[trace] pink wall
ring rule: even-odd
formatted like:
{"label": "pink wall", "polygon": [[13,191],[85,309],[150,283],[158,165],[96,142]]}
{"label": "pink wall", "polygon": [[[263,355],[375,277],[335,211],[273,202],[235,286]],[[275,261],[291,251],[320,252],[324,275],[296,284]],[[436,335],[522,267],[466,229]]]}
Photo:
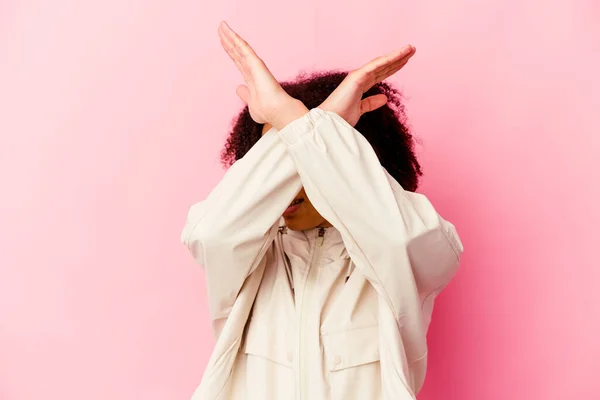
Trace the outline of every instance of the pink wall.
{"label": "pink wall", "polygon": [[0,6],[0,400],[148,400],[187,399],[200,378],[212,346],[202,275],[178,240],[189,203],[202,198],[223,174],[217,158],[231,119],[241,105],[234,92],[240,77],[221,49],[216,32],[218,21],[224,18],[253,44],[281,80],[293,77],[299,68],[351,68],[407,42],[418,46],[417,56],[393,81],[405,88],[410,119],[423,144],[420,151],[426,174],[423,188],[445,216],[457,224],[467,250],[460,275],[439,300],[431,332],[431,364],[422,400],[553,400],[600,398],[600,312],[595,292],[599,278],[598,243],[600,166],[599,77],[600,8],[597,1],[483,1],[467,0],[282,2],[277,0],[206,2],[178,0],[80,1],[5,0]]}

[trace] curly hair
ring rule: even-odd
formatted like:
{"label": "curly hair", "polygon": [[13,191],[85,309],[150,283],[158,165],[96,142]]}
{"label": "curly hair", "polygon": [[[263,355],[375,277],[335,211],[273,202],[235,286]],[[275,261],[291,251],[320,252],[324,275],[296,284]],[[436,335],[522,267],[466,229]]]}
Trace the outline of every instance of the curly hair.
{"label": "curly hair", "polygon": [[[384,94],[388,99],[388,103],[382,107],[362,115],[354,128],[363,135],[372,146],[381,164],[405,190],[414,191],[418,188],[419,179],[422,174],[421,168],[414,152],[414,140],[407,125],[401,92],[387,83],[380,82],[363,94],[363,99],[376,94]],[[303,102],[308,109],[318,107],[347,76],[348,72],[334,72],[330,71],[307,74],[302,71],[294,81],[280,83],[284,90],[291,96]],[[227,168],[244,156],[261,137],[264,124],[260,124],[252,121],[247,105],[232,122],[233,127],[228,137],[224,148],[221,154],[221,161]]]}

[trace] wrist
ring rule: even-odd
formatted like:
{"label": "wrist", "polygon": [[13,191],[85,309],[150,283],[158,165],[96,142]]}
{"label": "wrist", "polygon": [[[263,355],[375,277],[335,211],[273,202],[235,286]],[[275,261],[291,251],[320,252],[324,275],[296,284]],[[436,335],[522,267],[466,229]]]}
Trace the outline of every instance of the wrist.
{"label": "wrist", "polygon": [[296,99],[292,99],[280,108],[271,122],[271,125],[277,129],[277,130],[281,130],[287,125],[291,122],[305,115],[309,112],[308,108],[300,101]]}
{"label": "wrist", "polygon": [[316,107],[324,111],[333,112],[335,112],[329,105],[327,101],[327,100]]}

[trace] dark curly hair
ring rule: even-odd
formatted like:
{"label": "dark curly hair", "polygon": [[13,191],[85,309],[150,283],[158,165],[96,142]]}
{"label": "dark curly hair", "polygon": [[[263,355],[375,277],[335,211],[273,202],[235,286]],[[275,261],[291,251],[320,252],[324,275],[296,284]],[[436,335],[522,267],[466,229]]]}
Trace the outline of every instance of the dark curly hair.
{"label": "dark curly hair", "polygon": [[[403,95],[389,84],[381,82],[377,84],[363,94],[363,98],[377,94],[385,94],[388,99],[388,103],[376,110],[363,114],[354,128],[363,135],[372,146],[381,164],[405,190],[413,191],[417,189],[422,171],[414,152],[414,141],[406,122],[404,107],[401,101]],[[310,74],[300,73],[294,81],[280,83],[285,91],[291,96],[303,102],[308,109],[318,107],[347,76],[347,72],[333,72],[318,72]],[[260,124],[252,121],[247,105],[232,122],[233,127],[221,155],[221,159],[224,166],[229,167],[236,161],[244,156],[261,137],[264,124]]]}

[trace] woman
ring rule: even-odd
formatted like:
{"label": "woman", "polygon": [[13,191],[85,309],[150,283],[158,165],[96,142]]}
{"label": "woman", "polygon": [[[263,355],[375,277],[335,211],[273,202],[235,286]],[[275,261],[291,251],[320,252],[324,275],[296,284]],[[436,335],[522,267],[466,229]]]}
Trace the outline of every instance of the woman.
{"label": "woman", "polygon": [[[354,127],[362,116],[387,104],[387,97],[381,93],[363,98],[364,93],[402,68],[416,52],[412,45],[377,59],[350,73],[320,105],[310,109],[283,89],[253,49],[224,22],[218,27],[222,45],[247,82],[236,90],[254,121],[262,126],[262,137],[236,162],[205,200],[192,206],[181,238],[196,259],[205,268],[211,318],[217,342],[194,400],[239,399],[337,399],[414,399],[422,385],[426,367],[427,350],[426,337],[435,296],[446,286],[456,271],[462,246],[453,225],[443,220],[424,196],[406,190],[385,170],[371,144]],[[396,161],[408,165],[414,188],[419,171],[410,141],[404,150],[410,158]]]}

